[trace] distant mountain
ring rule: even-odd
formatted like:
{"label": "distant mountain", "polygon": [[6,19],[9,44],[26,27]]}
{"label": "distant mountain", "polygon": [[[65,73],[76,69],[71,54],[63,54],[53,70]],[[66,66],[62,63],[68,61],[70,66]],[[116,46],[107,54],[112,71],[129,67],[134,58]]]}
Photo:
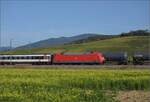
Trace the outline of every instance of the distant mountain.
{"label": "distant mountain", "polygon": [[51,38],[44,40],[29,44],[15,48],[16,49],[21,49],[36,48],[41,48],[50,47],[58,45],[62,45],[68,43],[78,40],[85,39],[91,37],[97,36],[99,34],[93,34],[87,33],[89,34],[83,34],[75,36],[69,37],[63,37],[55,38]]}
{"label": "distant mountain", "polygon": [[98,35],[94,36],[82,39],[74,41],[70,43],[67,44],[77,44],[90,42],[94,41],[103,40],[115,38],[121,36],[119,35]]}
{"label": "distant mountain", "polygon": [[9,47],[0,47],[0,51],[6,51],[12,49]]}
{"label": "distant mountain", "polygon": [[150,36],[150,31],[148,30],[133,30],[135,31],[126,32],[128,33],[123,33],[116,35],[98,35],[86,38],[77,40],[70,43],[68,44],[77,44],[90,42],[94,41],[103,40],[114,38],[119,37],[135,36]]}

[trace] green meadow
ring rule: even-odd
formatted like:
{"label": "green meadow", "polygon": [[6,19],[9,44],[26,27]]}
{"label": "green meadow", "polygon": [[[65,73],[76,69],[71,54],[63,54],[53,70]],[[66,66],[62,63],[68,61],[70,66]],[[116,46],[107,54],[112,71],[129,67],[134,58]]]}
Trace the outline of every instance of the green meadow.
{"label": "green meadow", "polygon": [[0,70],[0,102],[119,102],[113,97],[115,97],[117,92],[121,90],[123,91],[138,90],[149,91],[150,89],[150,70],[148,69],[141,69],[143,70],[131,68],[133,69],[112,69],[108,68],[98,69],[78,69],[74,68],[72,69],[66,68],[68,69],[62,68],[51,68],[53,69],[47,68],[25,68],[19,67],[15,68],[11,67],[1,67]]}
{"label": "green meadow", "polygon": [[17,54],[21,54],[38,53],[46,53],[63,52],[84,52],[97,50],[98,51],[126,51],[130,53],[132,53],[138,51],[143,51],[147,52],[149,49],[149,42],[150,37],[146,36],[133,36],[129,37],[124,37],[108,39],[104,40],[94,41],[86,43],[76,44],[68,44],[54,47],[44,48],[39,48],[23,50],[15,50],[3,52],[0,53]]}

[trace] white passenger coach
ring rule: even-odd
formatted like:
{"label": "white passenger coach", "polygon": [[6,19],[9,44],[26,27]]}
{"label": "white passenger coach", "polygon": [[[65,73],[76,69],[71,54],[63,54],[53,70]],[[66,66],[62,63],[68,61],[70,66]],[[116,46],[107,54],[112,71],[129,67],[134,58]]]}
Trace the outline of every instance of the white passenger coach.
{"label": "white passenger coach", "polygon": [[32,55],[0,55],[0,65],[5,65],[6,63],[6,65],[10,64],[14,65],[15,64],[34,64],[32,65],[36,64],[40,65],[38,64],[51,64],[51,54],[34,54]]}

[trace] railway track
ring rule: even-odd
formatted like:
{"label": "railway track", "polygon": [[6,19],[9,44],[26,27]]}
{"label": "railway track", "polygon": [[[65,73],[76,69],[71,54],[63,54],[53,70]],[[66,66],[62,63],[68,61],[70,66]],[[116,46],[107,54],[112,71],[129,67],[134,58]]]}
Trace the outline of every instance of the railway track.
{"label": "railway track", "polygon": [[77,68],[81,68],[85,69],[83,68],[87,69],[85,68],[92,69],[97,69],[106,68],[121,69],[133,68],[142,69],[150,69],[150,65],[3,65],[1,66],[0,64],[0,68],[74,68],[72,69]]}

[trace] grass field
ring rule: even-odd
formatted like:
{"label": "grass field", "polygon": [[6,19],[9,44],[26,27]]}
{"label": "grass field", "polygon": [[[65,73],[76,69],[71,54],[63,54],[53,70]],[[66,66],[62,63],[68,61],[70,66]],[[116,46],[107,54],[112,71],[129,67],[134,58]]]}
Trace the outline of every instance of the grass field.
{"label": "grass field", "polygon": [[53,47],[45,48],[39,48],[23,50],[17,50],[5,52],[3,53],[14,54],[19,54],[36,53],[45,53],[62,52],[83,52],[96,50],[99,51],[126,51],[130,53],[137,51],[148,51],[149,49],[149,47],[150,37],[144,36],[134,36],[130,37],[127,37],[115,38],[104,40],[90,42],[86,43],[76,44],[70,44]]}
{"label": "grass field", "polygon": [[150,89],[150,70],[148,69],[141,69],[143,70],[137,69],[106,69],[108,68],[100,69],[63,69],[65,68],[58,69],[52,68],[54,69],[42,68],[3,68],[1,66],[0,71],[0,102],[117,102],[114,98],[117,92],[120,91],[125,91],[138,90],[149,91]]}

